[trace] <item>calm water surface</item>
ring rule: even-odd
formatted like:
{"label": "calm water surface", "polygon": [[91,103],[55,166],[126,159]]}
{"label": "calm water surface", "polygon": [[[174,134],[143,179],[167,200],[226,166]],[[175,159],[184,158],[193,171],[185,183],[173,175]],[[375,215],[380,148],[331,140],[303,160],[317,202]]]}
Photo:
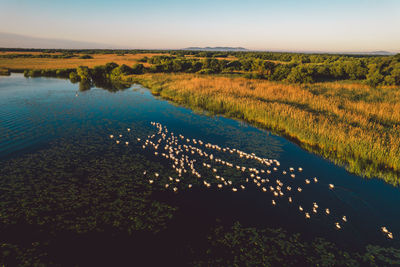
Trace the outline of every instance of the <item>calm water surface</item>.
{"label": "calm water surface", "polygon": [[[282,169],[302,167],[304,171],[298,174],[290,184],[304,188],[302,193],[293,192],[294,203],[290,204],[286,201],[278,201],[276,208],[271,205],[272,194],[260,192],[256,187],[249,186],[245,191],[234,193],[229,190],[204,189],[196,187],[171,196],[169,200],[181,206],[181,218],[186,216],[188,220],[184,227],[192,229],[203,221],[189,218],[207,218],[220,217],[232,220],[238,220],[247,226],[270,227],[282,227],[293,232],[301,232],[306,237],[322,236],[346,247],[354,247],[374,244],[399,247],[400,229],[400,190],[377,179],[366,179],[347,173],[345,169],[306,151],[286,139],[237,121],[218,116],[210,117],[170,103],[155,97],[146,89],[138,85],[122,91],[112,92],[97,88],[81,92],[77,91],[78,85],[65,80],[48,78],[25,78],[19,74],[14,74],[9,77],[0,77],[0,160],[4,161],[51,146],[52,142],[60,138],[76,138],[80,136],[104,137],[104,142],[110,142],[108,134],[122,132],[128,127],[132,128],[132,136],[143,138],[156,130],[150,125],[151,121],[160,122],[176,134],[182,134],[186,137],[200,139],[206,142],[239,149],[248,153],[255,152],[258,156],[280,160]],[[309,210],[314,201],[320,206],[319,213],[308,221],[298,209],[299,204]],[[386,226],[393,232],[395,240],[388,240],[380,231],[380,226]],[[305,185],[304,178],[318,177],[319,182],[315,184]],[[285,183],[291,178],[279,174],[272,175]],[[344,228],[338,232],[333,225],[339,220]],[[331,208],[332,216],[321,214],[325,207]],[[349,221],[344,225],[340,219],[344,214]],[[335,183],[335,190],[328,190],[328,183]],[[144,153],[138,146],[137,153]],[[155,156],[153,161],[160,161]]]}

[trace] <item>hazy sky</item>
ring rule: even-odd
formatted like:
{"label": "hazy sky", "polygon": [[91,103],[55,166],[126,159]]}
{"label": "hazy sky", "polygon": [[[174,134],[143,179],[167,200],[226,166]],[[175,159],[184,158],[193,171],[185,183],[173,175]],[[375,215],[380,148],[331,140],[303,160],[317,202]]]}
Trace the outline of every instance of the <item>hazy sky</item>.
{"label": "hazy sky", "polygon": [[192,46],[242,46],[250,49],[304,51],[373,51],[377,50],[400,51],[400,0],[339,0],[335,1],[315,0],[250,0],[230,1],[206,0],[197,1],[183,0],[158,1],[146,0],[67,0],[0,0],[0,32],[14,33],[38,37],[64,39],[109,44],[121,47],[132,48],[182,48]]}

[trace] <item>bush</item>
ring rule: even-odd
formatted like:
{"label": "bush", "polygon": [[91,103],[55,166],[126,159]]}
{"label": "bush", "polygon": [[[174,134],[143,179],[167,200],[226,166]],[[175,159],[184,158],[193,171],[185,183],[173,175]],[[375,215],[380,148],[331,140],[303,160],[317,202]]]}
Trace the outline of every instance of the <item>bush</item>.
{"label": "bush", "polygon": [[80,59],[93,59],[93,57],[89,55],[83,55],[78,58]]}

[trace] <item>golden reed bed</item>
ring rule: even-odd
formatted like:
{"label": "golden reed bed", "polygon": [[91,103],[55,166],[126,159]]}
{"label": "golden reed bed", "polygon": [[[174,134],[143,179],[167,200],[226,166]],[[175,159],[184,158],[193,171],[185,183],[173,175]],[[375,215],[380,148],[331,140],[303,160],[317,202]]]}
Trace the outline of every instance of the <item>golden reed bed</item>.
{"label": "golden reed bed", "polygon": [[161,96],[191,107],[204,109],[216,113],[248,121],[256,125],[274,130],[296,139],[304,147],[347,166],[348,170],[368,177],[373,176],[378,176],[397,186],[399,176],[400,162],[400,89],[391,87],[372,88],[363,84],[331,82],[303,85],[288,84],[259,80],[251,80],[243,78],[232,78],[217,76],[207,76],[192,74],[146,74],[129,76],[127,80],[134,82],[139,82]]}

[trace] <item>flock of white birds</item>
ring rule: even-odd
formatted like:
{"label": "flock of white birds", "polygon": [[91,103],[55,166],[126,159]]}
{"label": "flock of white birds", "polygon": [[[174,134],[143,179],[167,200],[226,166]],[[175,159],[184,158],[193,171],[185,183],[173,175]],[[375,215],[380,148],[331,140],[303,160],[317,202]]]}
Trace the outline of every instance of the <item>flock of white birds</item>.
{"label": "flock of white birds", "polygon": [[[272,194],[271,205],[276,206],[279,201],[286,201],[291,204],[295,205],[294,197],[295,193],[299,194],[304,190],[300,185],[294,186],[292,182],[296,179],[297,184],[302,183],[299,173],[303,171],[302,167],[295,168],[291,167],[286,170],[280,170],[280,162],[275,159],[269,159],[260,157],[253,153],[247,153],[234,148],[224,147],[209,143],[206,143],[201,140],[187,138],[181,134],[177,135],[168,131],[167,127],[157,122],[151,122],[157,131],[143,140],[140,137],[135,139],[143,149],[150,150],[155,156],[164,158],[170,161],[171,167],[176,173],[175,177],[168,176],[168,179],[162,179],[158,172],[143,171],[143,175],[147,179],[149,184],[160,184],[167,189],[176,192],[185,188],[189,189],[196,185],[208,188],[213,186],[219,189],[228,189],[234,192],[245,189],[251,182],[263,192],[268,192]],[[320,212],[327,216],[333,216],[333,212],[328,208],[322,208],[314,201],[312,206],[307,208],[298,204],[298,210],[303,213],[305,218],[308,219]],[[259,168],[253,167],[236,165],[223,158],[214,155],[212,151],[216,154],[220,155],[225,153],[230,154],[230,158],[236,156],[244,160],[257,161]],[[223,166],[233,169],[240,173],[241,178],[241,182],[233,181],[228,177],[222,177],[222,170]],[[124,144],[128,146],[130,144],[123,134],[114,135],[110,134],[109,138],[114,139],[116,144]],[[334,227],[339,231],[348,221],[346,215],[336,215],[339,221],[334,222]],[[393,233],[388,230],[386,226],[382,226],[380,230],[388,239],[393,239]],[[319,182],[318,177],[304,179],[304,187]],[[195,178],[196,183],[182,183],[183,179],[189,175]],[[335,190],[334,184],[327,184],[327,190]],[[285,181],[285,183],[279,179],[275,178],[279,174]],[[131,128],[127,128],[127,133],[131,132]]]}

